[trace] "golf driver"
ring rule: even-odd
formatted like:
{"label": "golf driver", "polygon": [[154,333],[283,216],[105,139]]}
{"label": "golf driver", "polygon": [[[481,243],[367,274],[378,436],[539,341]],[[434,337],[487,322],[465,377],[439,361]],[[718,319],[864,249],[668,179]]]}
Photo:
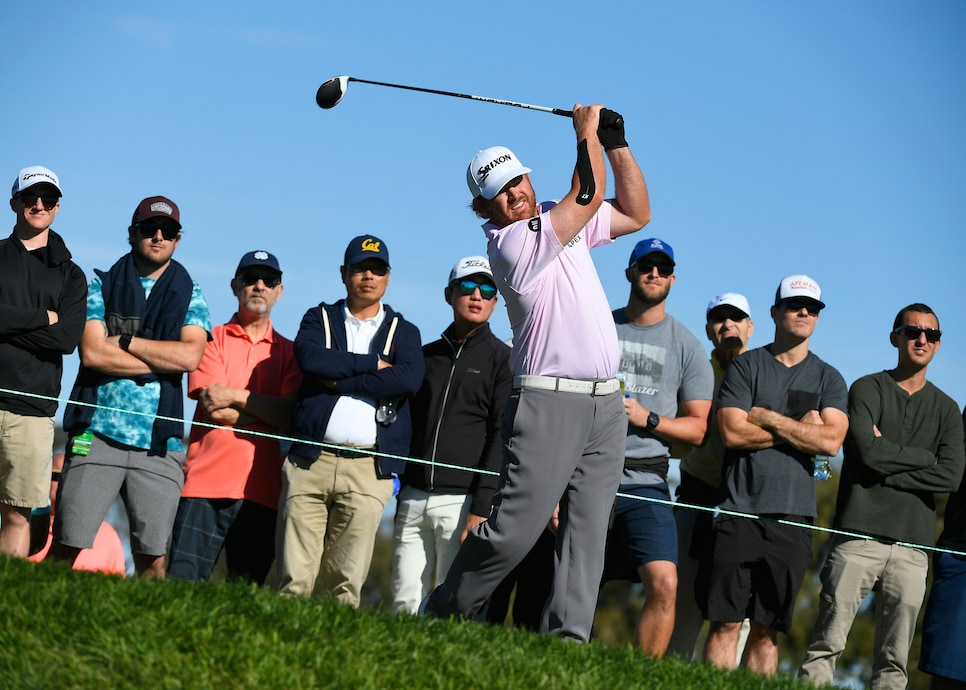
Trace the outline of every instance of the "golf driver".
{"label": "golf driver", "polygon": [[568,110],[472,95],[411,86],[365,80],[347,76],[337,76],[326,81],[319,88],[316,95],[316,102],[320,108],[329,109],[335,106],[344,98],[349,82],[356,82],[434,94],[474,100],[498,104],[545,112],[566,117],[572,117],[572,111]]}

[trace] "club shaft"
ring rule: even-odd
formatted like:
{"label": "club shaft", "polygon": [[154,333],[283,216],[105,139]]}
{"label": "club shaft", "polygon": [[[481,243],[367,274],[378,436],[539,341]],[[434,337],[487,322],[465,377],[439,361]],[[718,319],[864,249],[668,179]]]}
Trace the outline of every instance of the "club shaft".
{"label": "club shaft", "polygon": [[566,117],[573,117],[573,112],[569,110],[529,104],[492,98],[425,88],[367,80],[352,77],[348,77],[348,82],[356,82],[414,91],[473,100],[540,111]]}

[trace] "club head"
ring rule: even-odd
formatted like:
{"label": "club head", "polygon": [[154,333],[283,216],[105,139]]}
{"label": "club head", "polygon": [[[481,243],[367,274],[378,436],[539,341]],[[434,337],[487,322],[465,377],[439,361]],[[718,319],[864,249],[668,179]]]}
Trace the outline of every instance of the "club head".
{"label": "club head", "polygon": [[316,100],[317,104],[320,108],[329,109],[337,105],[345,95],[349,78],[348,76],[337,76],[326,81],[317,89]]}

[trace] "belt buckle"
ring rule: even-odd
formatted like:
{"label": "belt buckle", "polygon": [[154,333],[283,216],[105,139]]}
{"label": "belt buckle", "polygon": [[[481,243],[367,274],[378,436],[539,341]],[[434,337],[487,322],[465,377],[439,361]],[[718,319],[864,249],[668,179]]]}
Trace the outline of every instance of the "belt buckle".
{"label": "belt buckle", "polygon": [[356,450],[347,448],[333,448],[333,454],[340,458],[353,459],[370,456],[372,453],[371,449]]}

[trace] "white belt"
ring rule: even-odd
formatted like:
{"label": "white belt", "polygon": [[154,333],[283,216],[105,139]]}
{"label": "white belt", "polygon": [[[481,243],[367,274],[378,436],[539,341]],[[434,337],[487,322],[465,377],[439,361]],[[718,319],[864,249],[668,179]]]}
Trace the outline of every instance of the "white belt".
{"label": "white belt", "polygon": [[513,378],[513,388],[527,388],[594,395],[598,396],[611,394],[620,390],[620,383],[616,378],[602,381],[577,380],[557,377],[533,375],[518,375]]}

